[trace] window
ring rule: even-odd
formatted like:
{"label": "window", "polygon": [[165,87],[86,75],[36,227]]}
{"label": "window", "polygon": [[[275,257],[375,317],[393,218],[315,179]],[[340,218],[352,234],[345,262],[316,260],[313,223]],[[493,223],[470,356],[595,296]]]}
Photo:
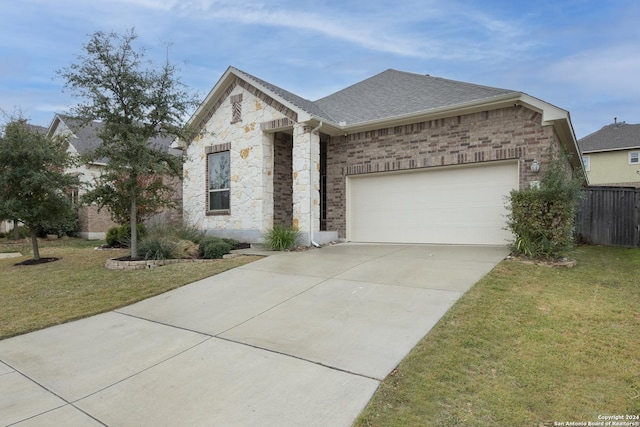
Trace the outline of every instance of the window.
{"label": "window", "polygon": [[590,156],[586,155],[587,156],[582,156],[582,159],[584,170],[588,172],[589,170],[590,172]]}
{"label": "window", "polygon": [[225,151],[209,154],[208,155],[208,211],[228,211],[230,207],[229,199],[230,173],[230,162],[229,151]]}
{"label": "window", "polygon": [[639,157],[640,152],[636,152],[629,152],[628,163],[631,164],[639,164],[640,162],[640,155]]}

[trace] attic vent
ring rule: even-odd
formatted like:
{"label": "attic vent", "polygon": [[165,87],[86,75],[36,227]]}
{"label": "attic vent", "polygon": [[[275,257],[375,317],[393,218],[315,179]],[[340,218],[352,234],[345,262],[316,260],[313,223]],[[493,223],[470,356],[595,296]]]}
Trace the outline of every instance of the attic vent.
{"label": "attic vent", "polygon": [[242,121],[242,94],[238,94],[230,97],[230,101],[232,106],[232,113],[231,124],[236,123]]}

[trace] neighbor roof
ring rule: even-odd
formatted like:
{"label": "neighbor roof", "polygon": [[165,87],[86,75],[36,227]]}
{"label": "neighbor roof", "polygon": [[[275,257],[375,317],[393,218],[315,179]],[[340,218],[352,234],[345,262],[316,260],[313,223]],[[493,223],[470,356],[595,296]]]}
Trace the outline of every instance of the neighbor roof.
{"label": "neighbor roof", "polygon": [[628,124],[624,122],[615,123],[605,126],[599,130],[579,140],[578,144],[582,153],[587,153],[603,151],[611,151],[638,148],[640,148],[640,124]]}
{"label": "neighbor roof", "polygon": [[[99,131],[102,126],[102,123],[94,121],[87,123],[83,123],[80,119],[69,116],[59,114],[58,116],[63,123],[67,126],[76,137],[68,142],[82,155],[90,153],[101,145],[102,141],[98,136]],[[162,150],[176,155],[181,152],[170,147],[173,139],[166,137],[156,137],[149,141],[151,145]],[[99,163],[106,163],[108,159],[104,158],[96,160]]]}

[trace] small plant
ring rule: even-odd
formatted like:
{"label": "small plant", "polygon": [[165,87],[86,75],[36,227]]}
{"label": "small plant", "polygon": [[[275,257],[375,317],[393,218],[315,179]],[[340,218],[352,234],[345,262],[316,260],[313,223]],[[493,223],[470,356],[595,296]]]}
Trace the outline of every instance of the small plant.
{"label": "small plant", "polygon": [[151,235],[142,239],[138,245],[139,255],[147,260],[161,260],[173,258],[176,251],[176,243],[167,238],[160,236]]}
{"label": "small plant", "polygon": [[198,258],[200,254],[199,245],[194,242],[187,240],[178,240],[175,244],[174,257],[181,259],[187,259]]}
{"label": "small plant", "polygon": [[201,241],[199,246],[200,252],[202,257],[208,259],[217,259],[222,258],[226,254],[230,253],[232,246],[226,242],[222,239],[217,237],[206,237]]}
{"label": "small plant", "polygon": [[193,242],[199,244],[205,237],[205,231],[200,230],[193,226],[186,226],[182,225],[184,226],[173,228],[171,230],[172,234],[176,237],[181,240],[185,240]]}
{"label": "small plant", "polygon": [[274,227],[266,233],[264,237],[266,245],[273,250],[282,251],[290,249],[296,246],[300,237],[300,232],[292,227],[287,227],[279,225],[274,225]]}

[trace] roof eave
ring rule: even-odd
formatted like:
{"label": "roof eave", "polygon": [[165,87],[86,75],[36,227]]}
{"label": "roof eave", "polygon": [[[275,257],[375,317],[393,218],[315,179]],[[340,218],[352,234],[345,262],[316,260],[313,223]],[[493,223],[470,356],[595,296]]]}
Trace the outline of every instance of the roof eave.
{"label": "roof eave", "polygon": [[628,147],[622,147],[603,149],[599,149],[583,150],[582,153],[585,154],[589,154],[605,152],[624,151],[632,150],[636,150],[640,149],[640,146],[632,146]]}
{"label": "roof eave", "polygon": [[[387,127],[398,126],[414,123],[417,121],[434,120],[454,116],[501,108],[512,105],[520,100],[522,94],[518,92],[511,93],[487,99],[476,100],[464,103],[436,108],[424,111],[416,112],[363,122],[342,125],[338,123],[325,122],[325,126],[323,126],[323,132],[331,134],[331,130],[336,135],[359,132]],[[323,119],[316,117],[312,118],[318,121]]]}

